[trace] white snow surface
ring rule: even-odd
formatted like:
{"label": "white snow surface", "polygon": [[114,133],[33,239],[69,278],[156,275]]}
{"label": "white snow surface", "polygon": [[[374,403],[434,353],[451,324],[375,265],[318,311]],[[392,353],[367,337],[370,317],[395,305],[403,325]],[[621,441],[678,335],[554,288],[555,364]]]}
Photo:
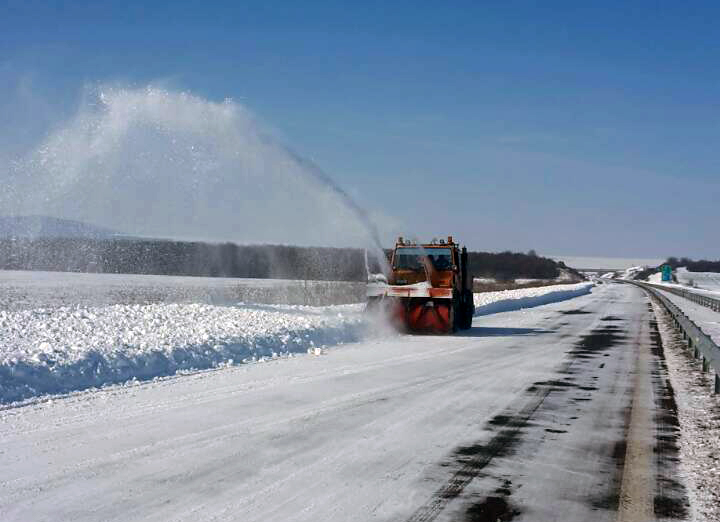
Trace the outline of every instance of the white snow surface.
{"label": "white snow surface", "polygon": [[664,284],[662,280],[662,274],[661,272],[657,272],[652,274],[647,278],[648,282],[655,284]]}
{"label": "white snow surface", "polygon": [[[638,339],[641,326],[633,317],[649,318],[642,292],[629,285],[601,285],[596,291],[573,300],[525,310],[474,318],[472,330],[453,336],[398,336],[330,348],[322,358],[305,356],[237,366],[129,386],[117,386],[0,410],[0,518],[3,522],[35,520],[94,521],[294,521],[299,522],[408,520],[419,507],[427,506],[466,469],[457,449],[486,446],[511,431],[519,436],[508,455],[496,452],[490,465],[435,520],[460,520],[469,505],[512,482],[512,502],[533,520],[615,521],[618,512],[594,507],[587,496],[612,491],[607,472],[617,469],[611,448],[623,435],[622,419],[628,393],[636,380],[634,343],[616,347],[599,360],[574,359],[572,381],[594,389],[552,392],[520,433],[507,424],[493,427],[498,415],[520,416],[539,396],[527,387],[563,378],[574,346],[611,314],[628,319],[628,339]],[[588,313],[565,315],[579,308]]]}
{"label": "white snow surface", "polygon": [[626,279],[633,279],[639,273],[647,269],[649,267],[646,265],[636,266],[630,267],[624,270],[623,275],[622,273],[621,278]]}
{"label": "white snow surface", "polygon": [[693,291],[700,290],[715,293],[720,297],[720,273],[714,272],[689,272],[685,267],[680,267],[676,269],[675,274],[678,281],[682,284],[688,286],[694,286]]}
{"label": "white snow surface", "polygon": [[204,303],[218,305],[230,305],[240,302],[310,305],[318,306],[355,303],[364,300],[365,284],[360,282],[241,278],[122,274],[0,270],[0,309],[13,310],[77,305],[98,306],[118,304],[181,303]]}
{"label": "white snow surface", "polygon": [[[9,403],[49,394],[57,394],[135,380],[145,380],[187,372],[312,352],[323,347],[359,341],[378,329],[363,314],[364,304],[316,306],[241,303],[232,305],[177,302],[136,303],[131,286],[127,286],[123,298],[131,302],[96,305],[48,306],[39,301],[32,307],[0,307],[0,403]],[[475,294],[477,315],[520,309],[563,300],[589,293],[592,283],[581,283]],[[187,278],[189,285],[198,286],[197,278]],[[182,286],[181,278],[175,278],[174,285]],[[53,280],[50,274],[42,274],[43,278]]]}
{"label": "white snow surface", "polygon": [[682,312],[702,330],[706,334],[711,337],[716,344],[720,345],[720,313],[716,312],[709,308],[693,302],[683,297],[667,292],[661,290],[660,292],[682,310]]}
{"label": "white snow surface", "polygon": [[680,267],[675,270],[675,275],[677,279],[678,283],[665,282],[661,280],[662,274],[658,272],[648,277],[648,282],[655,284],[677,288],[714,298],[720,298],[720,273],[712,272],[689,272],[685,267]]}
{"label": "white snow surface", "polygon": [[589,293],[594,285],[591,281],[573,284],[561,285],[553,285],[541,287],[509,290],[493,292],[478,293],[474,294],[475,316],[522,309],[565,300]]}
{"label": "white snow surface", "polygon": [[362,304],[321,307],[240,304],[236,306],[176,303],[157,303],[145,305],[116,305],[97,307],[62,307],[0,312],[0,402],[11,402],[41,394],[66,392],[111,383],[169,375],[182,371],[203,369],[308,351],[321,346],[360,340],[363,329]]}

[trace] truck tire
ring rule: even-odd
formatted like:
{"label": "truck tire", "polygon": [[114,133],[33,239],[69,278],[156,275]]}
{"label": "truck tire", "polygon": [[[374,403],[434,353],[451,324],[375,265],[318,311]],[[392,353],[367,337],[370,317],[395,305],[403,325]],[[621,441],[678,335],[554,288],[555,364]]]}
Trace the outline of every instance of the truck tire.
{"label": "truck tire", "polygon": [[472,324],[472,320],[474,313],[474,306],[472,292],[468,291],[464,291],[462,295],[461,304],[459,312],[459,316],[458,327],[465,330],[471,328]]}

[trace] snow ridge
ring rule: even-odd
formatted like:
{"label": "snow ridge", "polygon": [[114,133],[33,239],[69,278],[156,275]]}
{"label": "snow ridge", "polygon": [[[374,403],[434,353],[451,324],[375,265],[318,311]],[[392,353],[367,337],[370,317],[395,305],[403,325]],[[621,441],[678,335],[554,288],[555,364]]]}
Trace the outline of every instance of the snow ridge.
{"label": "snow ridge", "polygon": [[541,287],[474,294],[475,308],[475,315],[477,316],[522,309],[557,302],[590,293],[594,283],[585,282],[576,284],[556,285]]}
{"label": "snow ridge", "polygon": [[[0,404],[7,404],[49,394],[62,394],[89,388],[171,375],[317,351],[323,347],[358,341],[380,328],[368,323],[361,303],[318,307],[298,305],[239,304],[228,306],[200,303],[161,303],[143,304],[82,305],[0,309]],[[476,316],[525,308],[559,301],[589,293],[593,283],[581,283],[475,294]]]}
{"label": "snow ridge", "polygon": [[136,379],[145,380],[192,370],[198,370],[307,352],[317,347],[356,341],[363,335],[362,305],[346,305],[322,307],[263,305],[240,305],[232,307],[176,303],[141,305],[115,305],[103,307],[66,307],[8,312],[0,310],[0,403],[14,402],[38,395],[62,393]]}

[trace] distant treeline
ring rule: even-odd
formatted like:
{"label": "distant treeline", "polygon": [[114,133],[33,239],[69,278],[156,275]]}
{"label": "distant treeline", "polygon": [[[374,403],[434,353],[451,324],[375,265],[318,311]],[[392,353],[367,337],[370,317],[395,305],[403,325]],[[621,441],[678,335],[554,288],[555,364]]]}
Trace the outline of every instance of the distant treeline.
{"label": "distant treeline", "polygon": [[[273,245],[238,245],[230,243],[219,244],[158,240],[112,239],[0,239],[0,269],[13,270],[36,270],[105,273],[150,274],[225,277],[352,281],[364,281],[366,276],[364,253],[362,249],[305,247]],[[502,281],[520,278],[553,279],[559,275],[559,264],[552,260],[535,255],[506,252],[500,253],[470,252],[469,257],[469,273],[477,277],[491,277]]]}
{"label": "distant treeline", "polygon": [[701,260],[695,261],[686,257],[683,257],[679,259],[675,257],[669,257],[665,263],[669,265],[674,269],[678,267],[686,267],[688,271],[695,272],[720,272],[720,260],[716,261]]}
{"label": "distant treeline", "polygon": [[507,281],[518,278],[547,279],[553,279],[559,276],[558,262],[532,254],[513,253],[508,251],[500,253],[472,252],[468,253],[469,265],[469,272],[476,277],[483,277],[494,278],[499,281]]}

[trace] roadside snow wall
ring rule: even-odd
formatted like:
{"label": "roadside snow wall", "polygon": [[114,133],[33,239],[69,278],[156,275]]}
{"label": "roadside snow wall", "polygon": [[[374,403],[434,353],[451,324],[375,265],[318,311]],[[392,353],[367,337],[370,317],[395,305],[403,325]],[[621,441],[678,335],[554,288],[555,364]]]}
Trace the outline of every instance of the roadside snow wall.
{"label": "roadside snow wall", "polygon": [[323,307],[268,305],[219,306],[200,304],[163,304],[44,308],[16,311],[0,311],[0,403],[8,403],[46,394],[57,394],[115,383],[172,375],[184,371],[199,370],[307,352],[317,347],[356,341],[362,337],[365,329],[361,312],[362,305],[343,305]]}
{"label": "roadside snow wall", "polygon": [[475,315],[478,316],[533,307],[565,300],[582,295],[590,293],[593,283],[584,282],[582,283],[531,288],[474,294],[475,309]]}
{"label": "roadside snow wall", "polygon": [[[150,304],[117,304],[106,306],[79,305],[15,310],[0,309],[0,405],[52,394],[61,394],[94,387],[153,378],[247,362],[291,356],[318,348],[363,340],[369,331],[362,304],[317,307],[293,305],[238,304],[233,306],[183,303],[154,303]],[[568,299],[589,292],[592,284],[581,283],[475,294],[476,314],[480,315],[520,309]]]}

